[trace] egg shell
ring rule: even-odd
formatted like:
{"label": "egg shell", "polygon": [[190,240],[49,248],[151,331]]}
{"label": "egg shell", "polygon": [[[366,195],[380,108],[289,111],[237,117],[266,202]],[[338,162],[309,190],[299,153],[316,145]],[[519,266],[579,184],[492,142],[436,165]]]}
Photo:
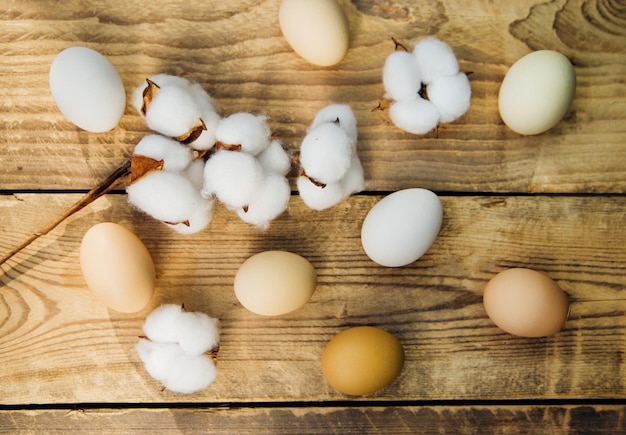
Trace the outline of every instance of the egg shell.
{"label": "egg shell", "polygon": [[110,308],[116,311],[124,313],[133,313],[141,310],[147,305],[154,291],[156,276],[155,268],[151,255],[143,243],[135,234],[118,224],[110,222],[104,222],[95,225],[88,230],[83,237],[80,247],[80,263],[83,275],[89,289]]}
{"label": "egg shell", "polygon": [[78,127],[91,132],[103,132],[113,129],[119,122],[125,110],[126,98],[124,87],[121,79],[117,71],[108,59],[96,51],[86,47],[77,46],[65,49],[56,56],[51,65],[49,72],[49,85],[54,102],[65,117]]}
{"label": "egg shell", "polygon": [[426,189],[412,188],[398,191],[386,196],[371,208],[364,220],[361,230],[361,240],[364,251],[374,262],[387,267],[399,267],[407,265],[419,259],[430,247],[436,239],[442,224],[443,212],[441,203],[437,195]]}
{"label": "egg shell", "polygon": [[336,390],[342,393],[350,395],[367,395],[372,394],[392,383],[398,376],[403,368],[405,356],[403,347],[399,340],[387,331],[371,326],[358,326],[343,331],[331,339],[324,349],[321,360],[322,373],[327,382]]}
{"label": "egg shell", "polygon": [[569,304],[567,295],[550,277],[541,272],[524,268],[512,268],[499,273],[490,280],[483,293],[483,299],[485,310],[492,321],[504,331],[514,335],[528,337],[541,337],[555,334],[563,328],[569,313]]}
{"label": "egg shell", "polygon": [[277,316],[291,312],[301,307],[310,299],[317,285],[317,277],[315,269],[309,261],[300,255],[285,251],[265,251],[252,256],[245,261],[239,268],[235,276],[234,285],[235,295],[245,308],[254,313],[266,316]]}
{"label": "egg shell", "polygon": [[347,20],[341,7],[336,0],[282,0],[279,11],[279,25],[285,39],[295,52],[307,61],[317,66],[331,66],[340,62],[346,54],[349,47],[349,32]]}
{"label": "egg shell", "polygon": [[570,61],[563,54],[549,50],[540,50],[526,55],[513,64],[504,77],[499,93],[498,102],[500,115],[505,124],[514,131],[523,135],[533,135],[542,133],[554,127],[565,115],[574,97],[576,82],[575,71]]}

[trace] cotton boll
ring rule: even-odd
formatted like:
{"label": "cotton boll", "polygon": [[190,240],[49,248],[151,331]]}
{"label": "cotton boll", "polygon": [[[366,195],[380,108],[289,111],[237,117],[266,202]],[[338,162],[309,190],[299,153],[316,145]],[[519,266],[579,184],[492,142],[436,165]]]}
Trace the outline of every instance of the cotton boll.
{"label": "cotton boll", "polygon": [[417,42],[414,47],[413,52],[417,62],[418,68],[422,75],[422,82],[428,84],[440,77],[451,76],[459,73],[459,66],[455,54],[448,44],[434,37],[428,37]]}
{"label": "cotton boll", "polygon": [[164,135],[172,137],[178,137],[186,134],[197,125],[201,117],[201,113],[196,104],[193,95],[189,92],[187,87],[169,86],[165,86],[160,88],[153,98],[146,112],[146,122],[149,128]]}
{"label": "cotton boll", "polygon": [[217,348],[219,343],[219,331],[218,320],[210,317],[206,314],[201,312],[184,312],[179,316],[175,331],[178,337],[178,343],[185,353],[192,355],[199,355]]}
{"label": "cotton boll", "polygon": [[167,223],[165,224],[180,234],[191,234],[199,232],[208,226],[212,218],[212,213],[213,201],[205,198],[200,198],[199,202],[194,207],[184,222],[175,224]]}
{"label": "cotton boll", "polygon": [[300,148],[300,163],[306,174],[310,177],[324,184],[336,182],[343,178],[349,167],[351,158],[353,152],[353,148],[350,136],[336,123],[325,123],[310,131],[305,137]]}
{"label": "cotton boll", "polygon": [[198,191],[185,176],[178,173],[166,171],[153,171],[127,187],[128,199],[131,204],[158,220],[170,223],[180,223],[188,219],[197,204],[204,200]]}
{"label": "cotton boll", "polygon": [[183,354],[172,360],[165,378],[162,382],[166,389],[177,393],[190,394],[201,390],[207,387],[216,378],[217,372],[216,368],[212,360],[208,356],[202,355],[193,355]]}
{"label": "cotton boll", "polygon": [[175,140],[161,135],[153,134],[145,136],[138,142],[133,151],[134,154],[142,155],[158,161],[163,160],[163,170],[174,171],[182,171],[189,165],[192,160],[193,156],[189,148]]}
{"label": "cotton boll", "polygon": [[182,306],[175,304],[165,304],[158,307],[151,312],[146,319],[143,326],[143,333],[151,340],[161,342],[170,342],[174,343],[178,341],[178,336],[176,332],[176,326],[182,314]]}
{"label": "cotton boll", "polygon": [[220,115],[215,112],[209,111],[202,111],[200,114],[200,118],[204,124],[205,129],[201,131],[201,134],[194,140],[187,143],[188,146],[196,150],[207,150],[212,148],[216,142],[216,130],[221,119]]}
{"label": "cotton boll", "polygon": [[340,182],[342,190],[344,194],[344,199],[353,194],[361,191],[365,188],[365,184],[364,173],[362,165],[358,156],[354,155],[351,160],[351,165],[349,169],[344,178]]}
{"label": "cotton boll", "polygon": [[291,159],[286,150],[284,149],[279,141],[275,139],[271,141],[268,147],[262,152],[257,155],[257,159],[266,173],[273,173],[285,176],[291,170]]}
{"label": "cotton boll", "polygon": [[465,73],[458,73],[452,76],[441,77],[433,81],[428,85],[427,90],[429,99],[437,108],[440,114],[440,122],[445,123],[452,122],[464,114],[470,106],[471,90],[469,79]]}
{"label": "cotton boll", "polygon": [[299,177],[297,180],[297,185],[300,196],[303,201],[309,208],[320,211],[333,206],[341,202],[345,197],[344,190],[340,182],[331,183],[322,188],[322,187],[316,185],[305,177]]}
{"label": "cotton boll", "polygon": [[422,98],[418,98],[410,101],[399,101],[392,104],[389,109],[389,116],[393,123],[399,128],[407,132],[414,134],[424,134],[433,129],[438,125],[439,119],[439,113],[437,107],[431,102]]}
{"label": "cotton boll", "polygon": [[183,174],[190,182],[195,189],[199,191],[202,189],[204,182],[204,169],[205,163],[203,159],[195,159],[190,162],[188,166],[184,169]]}
{"label": "cotton boll", "polygon": [[350,106],[346,104],[330,104],[321,109],[316,115],[308,131],[310,131],[325,123],[338,123],[341,128],[349,135],[354,146],[356,146],[357,134],[357,123],[356,118]]}
{"label": "cotton boll", "polygon": [[291,196],[291,191],[289,183],[285,177],[277,174],[270,173],[265,176],[262,184],[248,205],[247,210],[241,209],[238,210],[238,215],[244,222],[252,224],[264,229],[268,228],[270,222],[286,210]]}
{"label": "cotton boll", "polygon": [[143,363],[146,370],[151,377],[163,383],[168,378],[173,362],[185,355],[182,349],[177,343],[164,343],[156,342],[144,339],[140,339],[135,348],[139,356]]}
{"label": "cotton boll", "polygon": [[199,83],[189,83],[189,88],[193,96],[197,106],[201,112],[217,112],[218,108],[217,105],[213,99],[202,87]]}
{"label": "cotton boll", "polygon": [[266,117],[261,115],[254,115],[250,113],[243,112],[239,112],[222,119],[219,123],[215,132],[216,140],[227,145],[241,145],[242,150],[252,155],[256,155],[267,148],[270,142],[271,134],[269,127],[266,123]]}
{"label": "cotton boll", "polygon": [[205,164],[204,177],[204,186],[201,194],[206,197],[216,195],[219,200],[231,207],[238,208],[247,206],[251,201],[263,179],[263,170],[256,158],[248,153],[224,150],[220,150],[211,157]]}
{"label": "cotton boll", "polygon": [[383,84],[385,91],[385,97],[398,101],[409,100],[415,99],[421,88],[421,75],[418,68],[416,58],[412,53],[404,51],[393,51],[386,59],[383,69]]}

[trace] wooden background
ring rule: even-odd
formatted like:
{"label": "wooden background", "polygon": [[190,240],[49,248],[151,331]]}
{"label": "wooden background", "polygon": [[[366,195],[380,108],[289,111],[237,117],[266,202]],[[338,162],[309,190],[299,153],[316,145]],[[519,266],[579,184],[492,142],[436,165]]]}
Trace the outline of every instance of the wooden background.
{"label": "wooden background", "polygon": [[[117,67],[129,95],[147,76],[164,71],[200,82],[219,104],[224,115],[241,110],[267,114],[271,128],[286,147],[295,150],[318,109],[332,102],[350,103],[359,123],[359,153],[366,172],[367,191],[323,212],[308,210],[294,191],[288,210],[263,233],[218,205],[211,226],[197,235],[180,236],[128,206],[123,190],[109,193],[0,266],[0,434],[70,433],[130,434],[243,433],[626,433],[626,34],[626,4],[619,0],[582,0],[493,2],[474,0],[340,1],[351,26],[351,48],[341,64],[331,68],[316,68],[295,55],[282,37],[277,22],[279,1],[88,1],[0,0],[0,256],[9,251],[117,167],[148,130],[129,104],[119,126],[108,133],[87,133],[65,120],[53,103],[48,86],[48,69],[55,55],[67,46],[84,45],[100,51]],[[392,37],[407,43],[432,34],[452,45],[463,71],[471,72],[472,98],[470,110],[458,121],[419,138],[396,129],[376,107],[382,95],[381,72],[385,57],[393,50]],[[187,397],[164,391],[145,372],[133,348],[146,315],[160,303],[179,303],[222,319],[222,331],[217,380],[205,390]],[[158,270],[157,291],[148,308],[136,314],[120,314],[107,309],[86,289],[78,262],[79,241],[90,226],[103,221],[115,221],[136,232],[151,252]],[[507,69],[523,55],[538,49],[554,49],[568,56],[576,67],[577,87],[574,101],[563,121],[546,134],[522,138],[502,125],[497,109],[497,91]],[[360,226],[369,209],[387,193],[408,187],[427,187],[441,196],[445,219],[439,237],[426,255],[407,267],[391,269],[377,266],[366,257],[360,246]],[[564,330],[552,337],[536,339],[513,337],[499,330],[488,320],[482,305],[482,289],[495,273],[517,265],[547,272],[570,296],[573,310]],[[344,397],[325,384],[318,361],[327,341],[346,327],[366,324],[379,326],[399,337],[408,358],[399,379],[371,397]],[[286,249],[307,257],[317,269],[320,283],[310,302],[298,311],[277,318],[261,318],[246,311],[236,300],[231,284],[238,266],[248,257],[266,249]]]}

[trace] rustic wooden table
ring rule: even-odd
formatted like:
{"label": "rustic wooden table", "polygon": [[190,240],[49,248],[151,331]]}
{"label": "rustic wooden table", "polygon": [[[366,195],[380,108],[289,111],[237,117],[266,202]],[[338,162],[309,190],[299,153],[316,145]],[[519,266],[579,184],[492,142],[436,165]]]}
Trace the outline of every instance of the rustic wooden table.
{"label": "rustic wooden table", "polygon": [[[242,111],[267,114],[271,128],[287,148],[296,149],[315,113],[329,102],[350,103],[359,122],[359,153],[366,172],[367,190],[322,213],[307,209],[294,191],[288,210],[263,233],[218,206],[208,229],[192,236],[179,235],[128,206],[123,188],[102,197],[2,264],[0,272],[0,434],[80,433],[120,434],[239,433],[626,433],[626,195],[626,4],[619,0],[578,0],[497,2],[474,0],[340,1],[351,25],[351,48],[339,66],[316,68],[295,55],[282,37],[277,22],[279,0],[204,1],[82,1],[0,0],[0,255],[8,252],[117,167],[148,129],[129,103],[119,126],[107,133],[88,133],[73,126],[57,111],[48,88],[48,70],[53,57],[67,46],[84,45],[100,51],[117,67],[128,94],[149,75],[162,72],[181,75],[202,84],[227,114]],[[382,96],[381,72],[384,59],[394,48],[391,37],[408,43],[433,34],[451,44],[464,71],[471,71],[472,107],[460,120],[422,137],[406,134],[391,125],[385,112],[374,110]],[[134,350],[145,317],[156,305],[176,302],[220,318],[222,329],[217,381],[193,396],[164,391],[145,372]],[[157,290],[148,308],[136,314],[118,314],[99,303],[85,286],[78,260],[79,241],[90,226],[102,221],[118,222],[136,233],[151,251],[158,271]],[[572,59],[578,80],[574,101],[563,121],[547,133],[523,138],[504,126],[497,111],[497,94],[505,72],[521,56],[537,49],[556,49]],[[368,210],[385,194],[411,186],[435,190],[444,205],[444,222],[437,241],[423,258],[404,268],[381,268],[368,259],[360,246],[360,226]],[[559,335],[536,339],[513,337],[496,328],[484,313],[481,294],[487,281],[497,272],[517,265],[547,272],[569,295],[572,302],[570,319]],[[375,325],[394,333],[406,348],[406,365],[397,381],[370,397],[354,398],[338,394],[322,379],[320,353],[331,336],[353,325]],[[246,311],[235,299],[232,278],[247,257],[266,249],[286,249],[311,260],[319,275],[319,285],[308,305],[288,315],[266,319]]]}

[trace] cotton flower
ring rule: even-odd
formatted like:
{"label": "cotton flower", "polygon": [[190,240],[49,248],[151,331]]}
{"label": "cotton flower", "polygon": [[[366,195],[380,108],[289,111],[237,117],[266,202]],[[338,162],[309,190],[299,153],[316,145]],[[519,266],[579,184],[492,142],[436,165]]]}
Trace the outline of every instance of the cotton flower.
{"label": "cotton flower", "polygon": [[210,351],[217,351],[219,344],[219,327],[218,320],[200,312],[186,312],[180,305],[166,304],[155,309],[147,318],[143,327],[146,338],[140,339],[135,348],[149,375],[163,384],[165,388],[173,392],[189,394],[205,388],[215,379],[217,372],[213,360],[206,353]]}
{"label": "cotton flower", "polygon": [[427,90],[429,100],[436,106],[440,114],[440,118],[439,122],[446,123],[452,122],[464,114],[468,109],[470,105],[471,90],[469,80],[466,74],[462,73],[458,73],[454,75],[437,78],[428,85]]}
{"label": "cotton flower", "polygon": [[407,132],[420,135],[428,132],[433,129],[438,125],[440,116],[437,108],[432,102],[418,97],[418,98],[411,100],[397,101],[392,104],[389,109],[389,116],[393,123],[399,128]]}
{"label": "cotton flower", "polygon": [[193,154],[191,150],[177,141],[168,137],[156,134],[150,134],[145,136],[138,142],[133,151],[133,154],[137,154],[152,158],[157,161],[163,160],[163,170],[173,171],[177,172],[182,171],[190,164],[193,158]]}
{"label": "cotton flower", "polygon": [[291,158],[277,139],[272,140],[267,148],[256,156],[264,171],[268,173],[274,173],[279,175],[286,176],[291,168]]}
{"label": "cotton flower", "polygon": [[269,146],[271,139],[271,135],[270,130],[266,122],[266,117],[245,112],[240,112],[228,116],[222,119],[218,125],[215,134],[216,140],[225,145],[239,145],[242,151],[255,156],[264,150]]}
{"label": "cotton flower", "polygon": [[434,37],[427,37],[417,42],[414,47],[413,51],[421,76],[421,81],[428,84],[440,77],[452,76],[459,72],[459,66],[455,54],[448,44]]}
{"label": "cotton flower", "polygon": [[308,131],[310,131],[325,123],[335,123],[347,133],[350,139],[353,148],[356,149],[357,135],[357,122],[354,114],[350,106],[346,104],[329,104],[321,109],[316,115]]}
{"label": "cotton flower", "polygon": [[421,75],[417,65],[416,57],[411,53],[401,50],[391,53],[386,59],[383,69],[383,84],[385,91],[385,97],[391,99],[398,101],[409,100],[416,98],[421,88]]}
{"label": "cotton flower", "polygon": [[300,146],[300,162],[307,175],[312,178],[323,184],[329,184],[340,180],[344,176],[348,169],[350,164],[352,152],[352,145],[349,135],[337,124],[333,122],[328,122],[320,125],[310,131],[305,137]]}
{"label": "cotton flower", "polygon": [[238,209],[237,214],[242,221],[255,225],[262,229],[267,229],[271,221],[284,212],[287,208],[291,193],[288,180],[283,176],[274,173],[270,173],[265,175],[261,184],[247,207]]}

